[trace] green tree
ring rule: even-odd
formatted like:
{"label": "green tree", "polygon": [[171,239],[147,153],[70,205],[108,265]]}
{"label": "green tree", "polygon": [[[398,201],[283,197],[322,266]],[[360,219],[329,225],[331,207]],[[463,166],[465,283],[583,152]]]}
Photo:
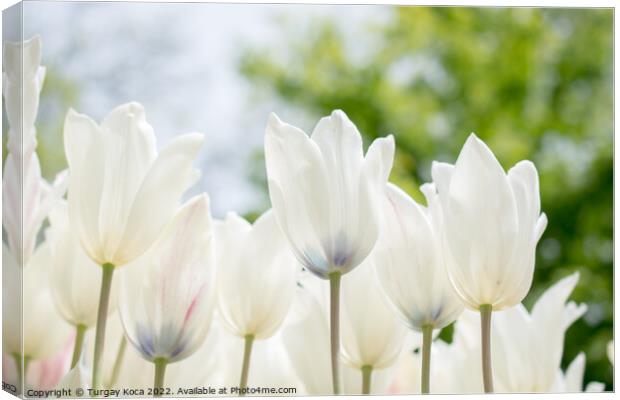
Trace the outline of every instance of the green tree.
{"label": "green tree", "polygon": [[[418,185],[430,179],[431,160],[454,161],[469,132],[476,132],[493,150],[506,169],[521,159],[532,159],[540,170],[542,207],[549,217],[549,225],[539,245],[534,285],[525,302],[528,307],[552,283],[574,271],[580,271],[581,278],[573,297],[575,301],[588,303],[589,311],[567,334],[563,363],[564,368],[581,350],[587,355],[586,381],[603,381],[612,390],[612,369],[605,353],[607,341],[612,339],[613,170],[612,155],[613,11],[606,9],[547,9],[394,7],[387,21],[368,28],[370,40],[347,39],[336,21],[319,20],[306,31],[293,33],[283,26],[282,36],[291,52],[284,59],[278,48],[247,49],[241,59],[240,70],[256,87],[258,92],[276,96],[315,117],[326,115],[333,109],[343,109],[358,126],[367,140],[390,133],[396,136],[397,154],[391,179],[421,201]],[[370,47],[360,61],[350,50],[351,46]]]}

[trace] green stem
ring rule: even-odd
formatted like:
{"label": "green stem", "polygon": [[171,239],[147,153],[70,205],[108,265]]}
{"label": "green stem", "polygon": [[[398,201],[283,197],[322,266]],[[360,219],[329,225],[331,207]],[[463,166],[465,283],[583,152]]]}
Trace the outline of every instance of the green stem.
{"label": "green stem", "polygon": [[254,335],[245,335],[244,344],[244,349],[242,367],[240,379],[240,384],[239,386],[241,390],[241,396],[245,395],[243,391],[247,386],[250,363],[252,348],[254,340]]}
{"label": "green stem", "polygon": [[108,383],[108,388],[114,388],[118,378],[123,360],[126,346],[127,342],[125,336],[123,336],[119,345],[114,364],[109,384]]}
{"label": "green stem", "polygon": [[155,365],[154,386],[154,397],[161,397],[163,393],[165,372],[168,361],[166,358],[161,358],[161,357],[154,360]]}
{"label": "green stem", "polygon": [[81,356],[84,339],[84,337],[86,330],[86,325],[79,324],[75,326],[76,331],[76,335],[75,340],[71,365],[72,370],[77,364]]}
{"label": "green stem", "polygon": [[334,396],[340,394],[339,358],[340,348],[339,318],[340,298],[340,290],[341,272],[333,272],[329,274],[330,286],[330,328],[331,350],[331,357],[332,379]]}
{"label": "green stem", "polygon": [[27,371],[29,361],[29,357],[23,357],[23,365],[22,362],[22,358],[21,354],[13,354],[13,357],[16,364],[17,370],[17,393],[14,394],[23,394],[26,384],[26,379],[25,379]]}
{"label": "green stem", "polygon": [[373,369],[371,365],[366,365],[361,368],[362,374],[362,394],[366,395],[370,394],[371,389],[371,385],[372,371]]}
{"label": "green stem", "polygon": [[492,359],[491,358],[491,322],[492,306],[488,304],[481,305],[479,309],[481,318],[482,366],[484,389],[485,393],[493,393]]}
{"label": "green stem", "polygon": [[426,394],[430,393],[430,371],[431,355],[432,343],[433,325],[424,325],[422,328],[423,339],[422,350],[422,360],[421,383],[421,393]]}
{"label": "green stem", "polygon": [[102,277],[100,295],[97,317],[95,337],[95,342],[93,362],[92,383],[92,389],[98,389],[101,360],[103,354],[105,339],[106,325],[112,280],[114,269],[114,265],[109,263],[102,264]]}

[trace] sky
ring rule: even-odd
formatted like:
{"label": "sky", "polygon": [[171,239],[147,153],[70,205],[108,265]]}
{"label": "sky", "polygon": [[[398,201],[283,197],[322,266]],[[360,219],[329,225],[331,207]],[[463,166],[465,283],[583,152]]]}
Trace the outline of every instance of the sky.
{"label": "sky", "polygon": [[[268,204],[265,197],[266,188],[257,187],[248,179],[253,157],[262,147],[266,121],[270,112],[275,112],[283,119],[310,131],[317,118],[283,105],[272,95],[257,92],[238,72],[239,55],[247,48],[272,48],[286,56],[286,32],[308,29],[317,19],[335,19],[350,44],[349,49],[354,55],[362,57],[368,43],[364,36],[368,25],[390,17],[391,8],[382,6],[267,5],[228,4],[24,2],[24,38],[41,34],[43,45],[42,63],[47,66],[48,72],[74,83],[79,90],[79,102],[71,107],[100,121],[116,105],[136,100],[145,106],[147,119],[155,129],[160,149],[176,135],[196,131],[206,134],[206,140],[196,165],[204,171],[200,181],[187,196],[206,191],[210,194],[214,216],[222,217],[230,210],[242,214],[253,211],[263,211]],[[40,118],[61,121],[67,110],[45,106],[43,101]]]}

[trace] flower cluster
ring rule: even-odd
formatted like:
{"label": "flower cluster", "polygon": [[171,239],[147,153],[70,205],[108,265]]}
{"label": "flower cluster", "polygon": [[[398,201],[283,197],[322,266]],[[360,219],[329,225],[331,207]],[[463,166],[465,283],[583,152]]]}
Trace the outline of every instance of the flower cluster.
{"label": "flower cluster", "polygon": [[[374,140],[365,153],[361,134],[342,110],[320,120],[310,135],[272,115],[267,120],[264,149],[271,207],[252,223],[231,212],[222,221],[212,217],[206,192],[183,202],[182,197],[201,175],[193,165],[205,138],[197,132],[179,136],[158,151],[155,134],[140,103],[118,105],[100,123],[69,109],[64,124],[64,148],[68,166],[51,185],[42,179],[36,151],[35,119],[45,70],[40,64],[40,38],[24,42],[5,45],[4,95],[9,126],[9,144],[3,179],[3,225],[8,237],[3,246],[4,380],[18,382],[18,388],[154,388],[154,394],[191,395],[187,388],[211,386],[297,387],[297,394],[536,392],[582,391],[585,357],[581,353],[564,372],[560,367],[566,330],[586,311],[586,305],[567,301],[578,282],[578,272],[559,281],[540,297],[530,313],[521,303],[532,285],[537,244],[548,222],[541,210],[537,169],[530,161],[521,161],[506,172],[486,144],[473,134],[467,139],[454,165],[435,162],[432,166],[432,181],[421,186],[427,204],[420,204],[389,179],[396,151],[393,135]],[[442,328],[454,323],[454,339],[449,343],[437,338]],[[604,390],[600,383],[588,383],[586,390]],[[23,326],[18,325],[20,309],[25,315]]]}

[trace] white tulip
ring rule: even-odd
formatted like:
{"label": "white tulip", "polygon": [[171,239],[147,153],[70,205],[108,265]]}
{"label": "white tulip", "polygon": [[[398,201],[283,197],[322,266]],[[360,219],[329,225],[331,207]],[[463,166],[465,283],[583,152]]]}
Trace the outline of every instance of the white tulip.
{"label": "white tulip", "polygon": [[[554,390],[554,384],[560,371],[566,330],[585,313],[587,308],[585,304],[566,303],[578,280],[578,274],[575,273],[559,281],[543,293],[534,306],[531,313],[521,304],[499,313],[492,322],[492,334],[494,339],[492,346],[495,361],[493,373],[498,392],[549,392]],[[456,323],[455,335],[468,338],[466,347],[472,353],[478,353],[480,335],[476,313],[466,310]],[[478,370],[470,364],[462,368]],[[482,389],[482,379],[478,378],[478,386]],[[480,360],[476,360],[476,364],[480,367]]]}
{"label": "white tulip", "polygon": [[7,149],[16,156],[23,155],[26,161],[34,151],[37,143],[36,138],[35,121],[38,111],[40,93],[45,76],[46,69],[41,64],[41,38],[37,35],[30,39],[22,42],[4,42],[3,61],[4,68],[2,89],[5,102],[6,115],[9,125]]}
{"label": "white tulip", "polygon": [[608,342],[607,347],[607,356],[612,366],[614,366],[614,341],[612,340]]}
{"label": "white tulip", "polygon": [[3,90],[5,109],[9,127],[7,147],[8,153],[3,172],[3,224],[7,237],[7,243],[12,254],[20,265],[26,265],[35,249],[36,239],[42,224],[54,202],[62,197],[66,189],[65,173],[60,173],[53,186],[48,185],[42,177],[38,156],[35,151],[36,145],[36,130],[34,125],[38,109],[39,96],[45,74],[45,68],[40,66],[41,52],[41,43],[39,35],[29,40],[17,43],[4,43],[4,57]]}
{"label": "white tulip", "polygon": [[[281,332],[282,340],[285,347],[292,367],[303,386],[304,392],[310,395],[323,395],[332,394],[332,380],[329,369],[330,361],[330,353],[328,349],[330,339],[329,322],[325,307],[329,300],[329,293],[323,282],[310,278],[306,275],[301,277],[295,301]],[[377,394],[385,394],[393,371],[391,365],[395,360],[393,355],[396,347],[403,348],[402,328],[392,320],[388,326],[375,326],[390,319],[390,313],[384,304],[378,322],[373,319],[382,306],[374,303],[372,309],[373,313],[365,320],[368,325],[362,328],[359,311],[360,307],[369,306],[364,300],[357,297],[355,301],[360,302],[356,311],[343,304],[343,351],[340,356],[345,360],[343,371],[343,394],[363,394],[363,377],[359,370],[367,362],[378,361],[380,368],[373,372],[370,393]],[[364,278],[364,270],[372,272],[372,266],[362,265],[353,273]],[[343,293],[356,292],[360,285],[349,287],[347,281],[343,286]],[[363,331],[353,333],[349,328],[354,324]],[[349,317],[345,316],[347,308],[355,312]],[[382,344],[386,346],[384,354],[380,348]],[[397,332],[388,332],[392,326]],[[378,331],[383,337],[375,336]],[[376,299],[377,291],[371,297]],[[359,346],[354,342],[359,339]],[[357,321],[352,320],[355,314]]]}
{"label": "white tulip", "polygon": [[431,343],[434,330],[439,330],[453,322],[463,309],[463,305],[449,281],[442,249],[442,212],[434,185],[430,184],[425,185],[421,188],[427,198],[429,209],[420,205],[395,185],[388,184],[387,196],[384,202],[384,225],[383,230],[372,256],[375,260],[376,270],[385,293],[401,317],[410,328],[422,332],[424,344],[422,350],[424,364],[421,371],[422,393],[428,393],[430,389],[430,377]]}
{"label": "white tulip", "polygon": [[102,266],[102,278],[96,327],[95,348],[92,385],[98,389],[101,358],[105,342],[105,327],[112,279],[115,268],[129,263],[144,253],[153,243],[174,213],[183,192],[196,181],[200,173],[191,166],[203,142],[203,135],[196,133],[184,135],[174,139],[158,156],[153,128],[147,123],[143,107],[136,103],[127,103],[112,110],[99,125],[87,116],[70,110],[65,120],[64,131],[64,146],[71,177],[68,198],[70,222],[85,251],[93,261]]}
{"label": "white tulip", "polygon": [[506,173],[491,151],[482,141],[472,134],[467,140],[454,166],[443,163],[434,163],[432,170],[433,179],[438,191],[444,217],[444,247],[450,279],[456,291],[468,308],[480,311],[483,335],[482,357],[486,391],[493,391],[491,360],[489,348],[490,339],[488,335],[492,311],[498,311],[518,304],[528,292],[532,282],[535,260],[535,248],[547,224],[547,218],[540,210],[540,202],[538,176],[535,166],[529,161],[520,161]]}
{"label": "white tulip", "polygon": [[265,140],[265,157],[270,197],[278,222],[298,260],[313,273],[321,278],[330,280],[332,294],[330,304],[331,355],[334,393],[340,392],[338,354],[340,350],[338,325],[340,277],[357,266],[368,256],[375,244],[379,233],[380,205],[386,183],[391,170],[394,154],[394,140],[392,136],[375,140],[370,146],[364,158],[361,135],[355,126],[342,111],[334,111],[331,115],[320,120],[310,137],[297,127],[283,123],[274,113],[269,117]]}
{"label": "white tulip", "polygon": [[69,211],[71,222],[87,253],[94,261],[101,265],[109,263],[117,267],[129,263],[143,253],[150,246],[174,213],[182,193],[198,179],[200,172],[191,166],[203,142],[203,134],[194,133],[180,136],[173,140],[158,156],[153,128],[146,122],[144,108],[139,103],[128,103],[115,108],[99,125],[87,116],[70,110],[65,120],[64,135],[65,152],[71,176],[69,188]]}
{"label": "white tulip", "polygon": [[377,281],[374,269],[380,259],[372,254],[355,270],[350,273],[349,278],[343,283],[342,312],[342,355],[345,363],[351,367],[361,372],[363,379],[363,393],[369,393],[371,386],[373,372],[391,367],[402,353],[404,340],[407,334],[407,330],[392,310],[390,310]]}
{"label": "white tulip", "polygon": [[385,228],[373,253],[377,274],[385,293],[400,315],[411,329],[422,331],[423,327],[429,326],[435,329],[441,329],[455,320],[462,311],[463,305],[449,282],[441,245],[441,209],[438,203],[434,185],[425,184],[422,188],[430,208],[419,205],[406,193],[394,185],[389,184],[384,209]]}
{"label": "white tulip", "polygon": [[[565,332],[586,310],[585,304],[565,303],[577,283],[578,275],[574,274],[555,284],[542,295],[530,313],[520,304],[501,313],[492,322],[494,365],[494,381],[498,392],[513,393],[554,392],[582,392],[585,359],[583,354],[577,357],[563,373],[561,366]],[[456,322],[452,344],[447,344],[439,339],[433,343],[434,359],[441,360],[431,367],[431,383],[438,393],[457,394],[479,393],[483,391],[483,378],[481,372],[479,322],[476,313],[466,310]],[[413,354],[401,361],[394,391],[400,394],[420,394],[420,387],[409,378],[419,372],[422,364],[420,354]],[[591,382],[586,386],[585,391],[599,391],[603,388],[596,382]]]}
{"label": "white tulip", "polygon": [[224,327],[237,336],[243,338],[250,335],[257,339],[264,339],[273,335],[284,319],[291,303],[295,288],[295,275],[297,262],[285,244],[272,212],[268,211],[251,224],[234,213],[229,213],[224,221],[216,225],[216,235],[218,275],[218,306]]}
{"label": "white tulip", "polygon": [[[71,368],[75,367],[81,355],[85,331],[95,325],[97,313],[101,278],[99,268],[84,252],[79,243],[78,239],[70,228],[66,203],[60,202],[49,214],[50,227],[46,232],[47,241],[50,243],[51,257],[50,261],[51,265],[50,281],[51,289],[56,307],[64,319],[76,329],[76,336]],[[116,311],[116,296],[112,294],[108,315]],[[116,292],[113,287],[112,293]]]}
{"label": "white tulip", "polygon": [[325,279],[333,272],[346,273],[361,263],[371,251],[377,239],[379,230],[379,206],[384,187],[391,170],[394,152],[394,141],[392,136],[374,140],[364,158],[361,134],[342,111],[334,111],[331,116],[320,119],[310,138],[298,128],[280,121],[274,113],[270,116],[266,131],[265,144],[265,154],[270,197],[278,221],[299,261],[313,273]]}
{"label": "white tulip", "polygon": [[204,194],[192,199],[182,206],[151,248],[125,271],[121,278],[121,296],[119,302],[119,310],[127,338],[146,360],[155,363],[155,388],[162,388],[166,364],[188,357],[202,344],[210,325],[215,297],[213,239],[208,197]]}
{"label": "white tulip", "polygon": [[[99,266],[86,255],[80,246],[79,241],[70,228],[66,205],[64,202],[59,204],[49,213],[50,227],[46,231],[46,238],[50,245],[51,257],[49,261],[51,270],[50,274],[52,291],[56,305],[60,313],[67,322],[74,326],[83,325],[90,328],[95,324],[97,311],[99,286],[101,281]],[[109,314],[115,309],[115,296],[111,296],[112,300]]]}
{"label": "white tulip", "polygon": [[271,337],[281,324],[285,317],[291,303],[295,288],[295,273],[297,262],[286,244],[272,212],[267,210],[253,225],[234,213],[229,213],[224,221],[218,224],[216,230],[218,277],[218,307],[224,327],[235,335],[244,340],[245,348],[241,370],[240,388],[244,389],[247,384],[249,365],[254,339],[265,339]]}
{"label": "white tulip", "polygon": [[582,351],[570,364],[564,373],[559,369],[556,374],[556,379],[550,391],[556,393],[563,393],[592,392],[603,392],[605,388],[605,384],[598,382],[590,382],[583,388],[583,380],[586,360],[585,355]]}
{"label": "white tulip", "polygon": [[[42,243],[37,249],[26,266],[20,267],[6,246],[3,245],[3,261],[2,270],[4,286],[2,294],[3,317],[4,321],[19,321],[15,323],[4,323],[2,327],[3,333],[3,352],[15,358],[20,372],[23,360],[40,360],[53,356],[63,348],[70,338],[71,332],[70,327],[56,311],[49,286],[48,263],[50,256],[48,243]],[[22,385],[19,381],[18,387]]]}
{"label": "white tulip", "polygon": [[579,277],[578,273],[574,273],[553,285],[538,299],[530,315],[522,304],[497,315],[493,323],[494,342],[492,346],[497,362],[495,372],[499,390],[505,392],[545,392],[551,389],[562,359],[565,331],[584,314],[588,307],[584,304],[565,303],[577,284]]}
{"label": "white tulip", "polygon": [[454,166],[443,163],[434,163],[432,172],[444,213],[446,240],[446,250],[450,277],[458,294],[470,309],[478,310],[481,305],[491,305],[495,311],[519,304],[529,291],[533,276],[536,245],[547,224],[546,214],[540,212],[540,201],[538,175],[534,164],[528,161],[520,161],[506,173],[491,151],[482,141],[472,134],[467,140]]}

